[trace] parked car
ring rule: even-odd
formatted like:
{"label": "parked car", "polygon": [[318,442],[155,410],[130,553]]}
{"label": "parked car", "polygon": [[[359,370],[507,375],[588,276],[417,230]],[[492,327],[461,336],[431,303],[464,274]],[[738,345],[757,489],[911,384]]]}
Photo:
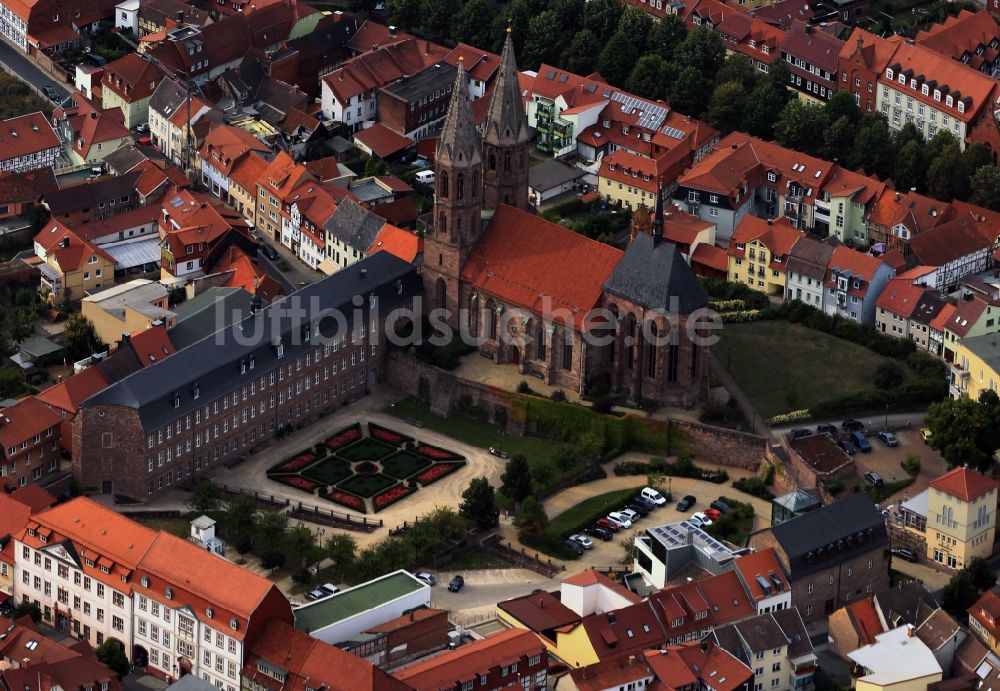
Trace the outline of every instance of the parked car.
{"label": "parked car", "polygon": [[646,503],[637,502],[634,498],[626,504],[626,508],[637,513],[639,517],[647,516],[652,510],[651,506]]}
{"label": "parked car", "polygon": [[567,547],[574,551],[579,558],[584,552],[584,548],[581,544],[576,541],[568,538],[563,540],[563,544]]}
{"label": "parked car", "polygon": [[891,554],[909,562],[918,562],[918,555],[913,550],[906,548],[892,548]]}
{"label": "parked car", "polygon": [[619,529],[626,529],[631,527],[632,523],[629,517],[620,512],[612,512],[608,514],[607,519],[618,526]]}
{"label": "parked car", "polygon": [[448,585],[448,590],[451,592],[458,592],[464,585],[464,580],[463,576],[459,575],[455,575],[450,581]]}
{"label": "parked car", "polygon": [[650,487],[646,487],[641,492],[642,497],[656,506],[660,506],[666,504],[666,500],[660,492]]}
{"label": "parked car", "polygon": [[621,529],[621,526],[614,521],[607,517],[603,517],[596,520],[595,522],[597,526],[605,529],[610,531],[614,533]]}
{"label": "parked car", "polygon": [[314,601],[328,597],[336,593],[339,589],[329,584],[326,584],[306,593],[304,597],[307,600]]}
{"label": "parked car", "polygon": [[813,434],[813,430],[806,428],[798,428],[791,430],[792,439],[798,439],[814,435]]}
{"label": "parked car", "polygon": [[897,447],[899,443],[897,437],[892,433],[887,431],[883,431],[878,433],[878,438],[888,447]]}
{"label": "parked car", "polygon": [[650,512],[655,510],[656,504],[650,500],[645,497],[640,493],[634,496],[631,501],[640,505],[644,506]]}
{"label": "parked car", "polygon": [[696,512],[691,516],[690,521],[696,523],[700,527],[706,527],[712,525],[713,521],[708,515],[703,512]]}
{"label": "parked car", "polygon": [[856,451],[856,447],[849,441],[843,440],[839,440],[837,443],[840,448],[846,453],[851,456],[855,455]]}
{"label": "parked car", "polygon": [[868,471],[864,473],[864,479],[868,482],[875,487],[880,487],[884,485],[884,480],[880,474],[876,472],[872,471]]}
{"label": "parked car", "polygon": [[318,587],[321,589],[332,595],[340,591],[339,587],[336,586],[330,583],[326,583]]}
{"label": "parked car", "polygon": [[588,538],[584,535],[578,534],[570,535],[568,539],[573,541],[577,543],[581,546],[586,550],[593,549],[594,543]]}
{"label": "parked car", "polygon": [[707,508],[704,512],[713,522],[717,520],[723,514],[719,510],[712,508]]}
{"label": "parked car", "polygon": [[827,423],[817,425],[816,432],[817,434],[821,434],[826,433],[836,436],[838,431],[836,426]]}
{"label": "parked car", "polygon": [[59,93],[55,87],[51,85],[44,85],[42,90],[46,97],[47,97],[54,102],[58,102],[60,99]]}
{"label": "parked car", "polygon": [[710,503],[711,508],[716,510],[723,514],[728,513],[732,510],[730,506],[725,502],[721,499],[717,499]]}
{"label": "parked car", "polygon": [[609,529],[597,524],[584,528],[584,532],[589,535],[596,537],[605,541],[609,541],[613,539],[613,532]]}
{"label": "parked car", "polygon": [[684,512],[691,508],[697,501],[695,495],[686,495],[678,502],[676,506],[676,510]]}
{"label": "parked car", "polygon": [[413,575],[415,578],[423,582],[428,586],[432,586],[436,585],[436,577],[432,574],[428,572],[419,572]]}
{"label": "parked car", "polygon": [[859,431],[855,431],[851,433],[851,441],[864,453],[872,452],[872,446],[863,433]]}
{"label": "parked car", "polygon": [[619,513],[625,516],[634,524],[638,522],[641,517],[639,513],[634,510],[627,507],[620,508]]}
{"label": "parked car", "polygon": [[280,256],[276,250],[271,246],[265,243],[259,243],[259,248],[262,254],[268,259],[272,261],[278,261],[280,258]]}
{"label": "parked car", "polygon": [[852,432],[855,431],[865,431],[865,425],[861,421],[853,419],[847,419],[842,423],[841,428],[844,431]]}
{"label": "parked car", "polygon": [[932,431],[928,428],[922,428],[920,431],[920,435],[922,439],[925,444],[929,444],[933,437]]}

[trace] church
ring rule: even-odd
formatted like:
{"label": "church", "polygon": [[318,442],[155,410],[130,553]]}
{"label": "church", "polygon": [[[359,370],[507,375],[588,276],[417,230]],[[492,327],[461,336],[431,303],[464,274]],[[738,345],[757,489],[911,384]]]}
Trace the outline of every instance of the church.
{"label": "church", "polygon": [[708,347],[694,335],[711,333],[693,326],[707,306],[707,295],[677,248],[663,237],[663,201],[658,199],[653,217],[642,207],[635,215],[631,240],[625,251],[590,239],[532,213],[528,204],[529,131],[509,29],[482,132],[476,129],[464,66],[460,64],[436,152],[434,211],[424,241],[422,273],[426,312],[438,310],[452,329],[472,337],[480,351],[500,366],[513,366],[526,375],[537,376],[550,385],[584,394],[623,396],[632,401],[687,406],[700,402],[708,388]]}

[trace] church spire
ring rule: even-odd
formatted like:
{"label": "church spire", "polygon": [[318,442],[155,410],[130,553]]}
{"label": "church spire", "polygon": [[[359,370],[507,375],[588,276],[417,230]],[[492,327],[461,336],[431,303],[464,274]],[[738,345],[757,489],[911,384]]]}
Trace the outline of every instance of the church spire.
{"label": "church spire", "polygon": [[502,51],[495,88],[491,98],[486,117],[483,138],[486,143],[502,146],[508,146],[520,143],[528,139],[528,125],[520,87],[512,37],[512,31],[509,26]]}
{"label": "church spire", "polygon": [[436,155],[436,160],[440,163],[445,163],[450,166],[465,167],[481,163],[481,141],[476,129],[471,109],[467,75],[465,71],[464,60],[460,56],[456,74],[456,79],[438,143]]}
{"label": "church spire", "polygon": [[652,235],[655,241],[663,240],[664,228],[664,214],[662,196],[662,190],[657,186],[655,212],[652,225]]}

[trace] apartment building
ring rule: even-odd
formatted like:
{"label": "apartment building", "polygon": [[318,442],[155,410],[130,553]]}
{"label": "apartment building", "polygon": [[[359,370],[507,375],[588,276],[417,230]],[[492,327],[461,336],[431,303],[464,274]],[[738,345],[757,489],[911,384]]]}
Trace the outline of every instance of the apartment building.
{"label": "apartment building", "polygon": [[[147,368],[85,401],[73,424],[73,465],[77,478],[107,494],[122,494],[140,499],[157,495],[185,478],[205,474],[231,458],[264,443],[286,425],[308,422],[322,412],[361,395],[379,376],[387,343],[380,336],[380,320],[397,306],[408,304],[421,285],[411,265],[386,252],[378,252],[350,267],[302,289],[285,300],[238,319],[232,326],[175,353],[154,368]],[[317,310],[338,310],[348,318],[350,331],[341,331]],[[307,314],[298,324],[284,310],[297,302]],[[354,295],[369,296],[360,308],[350,304]],[[356,308],[365,315],[365,321],[354,320]],[[322,343],[312,343],[314,332]]]}
{"label": "apartment building", "polygon": [[198,163],[203,184],[211,190],[214,195],[227,202],[231,202],[230,187],[234,171],[246,157],[265,157],[271,153],[271,148],[242,128],[221,124],[213,126],[206,136],[198,153]]}
{"label": "apartment building", "polygon": [[[933,24],[927,30],[917,31],[916,43],[962,63],[985,74],[997,78],[1000,65],[1000,24],[990,11],[982,10],[975,12],[962,9],[957,16],[946,17],[943,22]],[[999,4],[994,4],[988,9],[995,11],[1000,8]]]}
{"label": "apartment building", "polygon": [[785,266],[786,276],[785,280],[786,288],[785,299],[790,300],[799,300],[821,311],[825,300],[825,292],[823,284],[835,246],[831,242],[819,239],[811,235],[807,235],[795,242],[788,254],[788,258]]}
{"label": "apartment building", "polygon": [[123,115],[125,128],[132,129],[149,120],[149,101],[159,82],[165,77],[165,73],[153,62],[135,53],[130,53],[104,66],[104,75],[101,81],[102,93],[102,109],[120,108]]}
{"label": "apartment building", "polygon": [[854,28],[850,36],[842,45],[837,62],[839,77],[837,89],[848,91],[854,96],[855,102],[864,113],[872,113],[877,111],[878,81],[902,37],[895,36],[885,39],[859,28]]}
{"label": "apartment building", "polygon": [[450,98],[452,86],[455,80],[456,68],[446,63],[437,63],[411,76],[402,79],[381,88],[378,96],[379,122],[392,131],[407,138],[415,140],[423,139],[436,135],[440,130]]}
{"label": "apartment building", "polygon": [[807,103],[822,105],[831,97],[837,87],[838,59],[844,44],[841,40],[817,27],[799,20],[794,20],[780,47],[781,58],[787,62],[790,73],[790,85],[797,93],[798,97]]}
{"label": "apartment building", "polygon": [[79,498],[31,516],[26,527],[15,536],[15,596],[18,602],[37,602],[47,625],[95,646],[112,637],[121,640],[130,661],[169,681],[189,672],[227,691],[238,691],[246,641],[259,634],[270,620],[292,622],[290,604],[272,582],[243,569],[186,540],[164,532],[155,532],[86,498]]}
{"label": "apartment building", "polygon": [[842,245],[835,248],[830,258],[827,274],[824,281],[826,296],[823,306],[824,312],[870,325],[874,322],[877,301],[887,284],[895,275],[895,271],[888,265],[872,255]]}
{"label": "apartment building", "polygon": [[161,252],[160,271],[160,282],[171,284],[203,276],[212,256],[216,256],[238,236],[249,242],[249,226],[241,215],[207,194],[176,189],[165,196],[161,205],[162,213],[159,219],[159,232]]}
{"label": "apartment building", "polygon": [[997,493],[1000,483],[969,468],[959,467],[930,482],[928,494],[927,533],[927,557],[954,569],[964,568],[974,557],[989,557],[993,552],[997,513]]}
{"label": "apartment building", "polygon": [[0,485],[23,487],[30,483],[44,482],[45,476],[59,471],[59,416],[32,395],[15,404],[0,411]]}
{"label": "apartment building", "polygon": [[784,31],[765,22],[754,18],[743,12],[729,12],[715,28],[728,54],[741,54],[748,58],[754,69],[763,73],[768,73],[771,63],[782,58],[780,47],[786,39]]}
{"label": "apartment building", "polygon": [[786,216],[772,221],[748,215],[743,217],[729,242],[729,281],[740,283],[764,293],[784,296],[787,276],[788,261],[795,244],[807,235],[793,226]]}
{"label": "apartment building", "polygon": [[796,608],[759,615],[753,618],[715,629],[711,635],[715,643],[754,670],[754,691],[789,691],[810,687],[817,665],[817,659],[804,624]]}
{"label": "apartment building", "polygon": [[929,330],[930,323],[944,305],[944,300],[931,288],[920,282],[920,273],[930,267],[912,269],[897,276],[889,282],[876,303],[875,324],[877,329],[884,334],[899,338],[907,338],[916,342],[919,349],[928,350]]}
{"label": "apartment building", "polygon": [[303,182],[314,178],[303,165],[296,163],[287,152],[281,151],[268,164],[256,182],[256,228],[278,242],[282,242],[282,209],[291,201],[292,191]]}
{"label": "apartment building", "polygon": [[42,275],[39,290],[50,302],[79,300],[89,292],[113,284],[116,261],[108,252],[86,238],[55,220],[49,220],[34,238],[34,252],[44,262],[38,265]]}
{"label": "apartment building", "polygon": [[23,172],[43,168],[54,168],[62,150],[60,141],[44,114],[40,112],[33,113],[0,121],[0,172]]}

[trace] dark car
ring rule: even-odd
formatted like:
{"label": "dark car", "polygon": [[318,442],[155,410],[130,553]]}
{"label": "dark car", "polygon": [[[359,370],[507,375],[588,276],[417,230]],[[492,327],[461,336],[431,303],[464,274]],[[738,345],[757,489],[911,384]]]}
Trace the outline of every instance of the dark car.
{"label": "dark car", "polygon": [[798,428],[791,430],[792,439],[799,439],[813,435],[813,430],[806,428]]}
{"label": "dark car", "polygon": [[613,533],[608,529],[598,525],[592,525],[587,527],[582,531],[587,534],[596,537],[605,541],[609,541],[613,539]]}
{"label": "dark car", "polygon": [[648,511],[652,511],[657,508],[656,504],[640,494],[636,494],[632,499],[632,503],[637,503],[646,507]]}
{"label": "dark car", "polygon": [[847,419],[842,423],[841,427],[843,431],[851,432],[856,431],[865,431],[865,425],[861,421],[853,419]]}
{"label": "dark car", "polygon": [[55,87],[51,85],[44,85],[42,90],[46,97],[47,97],[54,102],[58,102],[60,99],[59,93]]}
{"label": "dark car", "polygon": [[270,260],[273,261],[277,261],[280,259],[280,255],[278,253],[274,248],[269,245],[264,243],[260,243],[259,248],[262,254]]}
{"label": "dark car", "polygon": [[872,451],[872,446],[863,433],[859,431],[855,431],[851,433],[851,441],[864,453],[868,453]]}
{"label": "dark car", "polygon": [[563,544],[575,552],[577,556],[581,556],[584,552],[584,548],[581,544],[574,540],[567,539],[563,541]]}
{"label": "dark car", "polygon": [[891,554],[909,562],[918,562],[918,555],[913,550],[906,548],[892,548]]}
{"label": "dark car", "polygon": [[831,424],[821,424],[816,426],[816,433],[819,434],[827,433],[836,436],[838,431],[836,426]]}
{"label": "dark car", "polygon": [[868,482],[875,487],[880,487],[884,485],[884,480],[882,476],[878,473],[873,471],[869,471],[864,473],[864,479]]}
{"label": "dark car", "polygon": [[730,506],[725,502],[721,499],[716,499],[710,503],[710,508],[718,511],[723,514],[728,513],[732,510]]}
{"label": "dark car", "polygon": [[852,443],[848,441],[841,440],[836,443],[846,453],[851,456],[855,455],[856,451],[856,447]]}
{"label": "dark car", "polygon": [[686,511],[690,509],[698,501],[694,495],[686,495],[680,500],[676,506],[677,511]]}
{"label": "dark car", "polygon": [[625,508],[633,510],[641,516],[647,516],[651,512],[651,508],[647,504],[638,502],[634,499],[626,504]]}
{"label": "dark car", "polygon": [[464,585],[464,580],[463,576],[459,575],[455,575],[450,581],[448,585],[448,590],[451,592],[458,592]]}

